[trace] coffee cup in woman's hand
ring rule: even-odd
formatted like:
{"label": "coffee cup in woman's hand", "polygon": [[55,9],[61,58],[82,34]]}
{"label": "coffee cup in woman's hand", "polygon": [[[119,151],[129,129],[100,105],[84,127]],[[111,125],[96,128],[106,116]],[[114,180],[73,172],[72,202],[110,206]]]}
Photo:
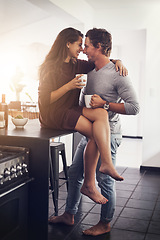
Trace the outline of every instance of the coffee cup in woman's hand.
{"label": "coffee cup in woman's hand", "polygon": [[76,77],[80,80],[80,84],[82,84],[82,87],[86,86],[87,80],[87,74],[77,74]]}

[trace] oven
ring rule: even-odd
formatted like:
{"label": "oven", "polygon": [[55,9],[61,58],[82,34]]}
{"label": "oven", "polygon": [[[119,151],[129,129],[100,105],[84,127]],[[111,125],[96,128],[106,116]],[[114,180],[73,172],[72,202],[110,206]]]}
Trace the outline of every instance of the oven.
{"label": "oven", "polygon": [[3,240],[27,240],[28,238],[28,191],[29,183],[33,180],[29,176],[29,149],[20,147],[4,146],[0,145],[0,239]]}

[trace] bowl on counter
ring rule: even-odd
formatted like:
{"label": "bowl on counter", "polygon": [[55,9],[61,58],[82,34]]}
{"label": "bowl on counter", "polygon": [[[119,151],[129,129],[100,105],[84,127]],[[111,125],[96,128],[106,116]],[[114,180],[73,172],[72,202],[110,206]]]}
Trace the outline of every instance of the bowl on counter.
{"label": "bowl on counter", "polygon": [[28,120],[28,118],[16,118],[12,117],[12,122],[15,126],[17,128],[22,128],[27,124]]}

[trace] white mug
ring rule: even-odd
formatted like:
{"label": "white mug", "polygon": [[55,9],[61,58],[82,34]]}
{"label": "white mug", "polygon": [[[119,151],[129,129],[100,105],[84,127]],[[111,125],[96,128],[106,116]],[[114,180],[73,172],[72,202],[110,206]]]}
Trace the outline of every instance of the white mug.
{"label": "white mug", "polygon": [[[78,79],[81,80],[81,83],[86,85],[84,87],[86,86],[87,80],[87,74],[84,74]],[[76,74],[76,77],[80,75],[81,74]]]}
{"label": "white mug", "polygon": [[93,95],[86,95],[84,96],[85,102],[85,104],[87,108],[91,108],[90,104],[91,98]]}

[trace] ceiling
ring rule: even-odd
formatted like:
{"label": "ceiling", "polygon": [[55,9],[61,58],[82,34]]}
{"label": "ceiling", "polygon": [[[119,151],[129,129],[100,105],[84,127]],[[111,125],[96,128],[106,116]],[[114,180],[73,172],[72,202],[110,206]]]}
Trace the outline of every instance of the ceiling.
{"label": "ceiling", "polygon": [[145,4],[145,5],[149,4],[153,4],[157,2],[159,2],[159,0],[84,0],[95,10],[108,9],[119,8],[117,9],[123,8],[127,8],[129,9],[133,7],[142,6]]}
{"label": "ceiling", "polygon": [[68,22],[72,22],[74,18],[57,7],[48,0],[0,0],[0,34],[3,34],[23,26],[31,24],[34,22],[39,21],[46,18],[57,15],[57,19],[63,13],[64,18],[67,19]]}
{"label": "ceiling", "polygon": [[[62,12],[66,20],[67,17],[68,22],[71,22],[76,19],[74,18],[57,7],[48,0],[0,0],[0,34],[3,34],[23,26],[28,25],[34,22],[39,21],[45,18],[47,18],[53,15],[57,15],[58,18]],[[97,10],[113,8],[125,8],[130,9],[136,6],[136,7],[145,4],[153,4],[159,1],[160,0],[120,0],[86,0],[86,1],[95,11]],[[77,4],[80,4],[78,0],[77,0]]]}

